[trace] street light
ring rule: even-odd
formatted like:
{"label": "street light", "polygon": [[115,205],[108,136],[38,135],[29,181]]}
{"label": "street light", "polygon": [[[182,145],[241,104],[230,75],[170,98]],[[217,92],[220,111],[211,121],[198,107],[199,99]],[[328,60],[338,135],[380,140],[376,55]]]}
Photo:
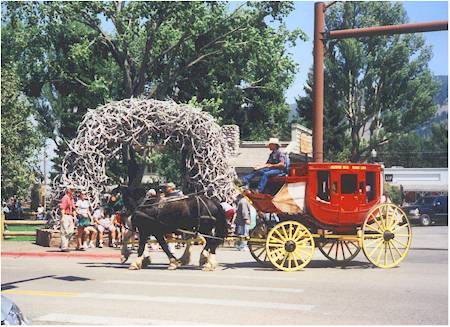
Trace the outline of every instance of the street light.
{"label": "street light", "polygon": [[377,161],[375,160],[377,156],[377,151],[374,149],[372,149],[371,152],[371,162],[373,163]]}

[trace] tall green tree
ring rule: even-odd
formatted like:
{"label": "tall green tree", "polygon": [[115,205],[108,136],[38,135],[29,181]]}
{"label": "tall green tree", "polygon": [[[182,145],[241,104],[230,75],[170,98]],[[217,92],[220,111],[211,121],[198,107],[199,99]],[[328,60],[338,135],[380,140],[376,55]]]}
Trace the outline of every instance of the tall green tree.
{"label": "tall green tree", "polygon": [[[283,20],[294,7],[291,2],[263,2],[243,4],[232,12],[224,2],[133,2],[105,2],[9,2],[5,4],[6,14],[2,24],[11,30],[2,41],[3,48],[11,45],[8,60],[24,62],[22,76],[28,95],[38,98],[42,121],[55,136],[60,152],[64,151],[64,140],[73,138],[81,117],[87,110],[112,99],[116,100],[143,95],[159,99],[172,99],[178,102],[190,102],[194,96],[199,103],[220,102],[220,109],[211,113],[222,118],[222,123],[239,123],[244,138],[253,138],[286,128],[289,109],[284,100],[284,91],[292,82],[296,66],[286,48],[305,36],[300,30],[288,31]],[[132,149],[123,152],[131,164],[137,158]],[[276,28],[268,24],[270,20],[276,22]]]}
{"label": "tall green tree", "polygon": [[32,107],[25,101],[21,91],[19,79],[13,67],[2,67],[1,76],[1,155],[1,191],[3,200],[13,195],[23,198],[27,195],[31,185],[35,182],[38,176],[36,173],[37,169],[37,152],[42,145],[42,136],[33,124],[31,120],[33,112]]}
{"label": "tall green tree", "polygon": [[[433,96],[437,90],[437,84],[433,79],[428,67],[431,54],[430,48],[426,46],[422,36],[415,34],[354,38],[327,41],[326,46],[327,50],[325,62],[325,102],[326,130],[324,140],[327,149],[326,158],[337,157],[333,151],[339,150],[348,155],[346,159],[355,162],[368,158],[371,149],[382,150],[385,145],[397,135],[414,129],[434,114],[437,108],[433,102]],[[403,24],[409,22],[402,4],[398,2],[340,2],[328,8],[326,15],[326,30],[350,29],[381,25]],[[311,91],[304,99],[297,99],[298,111],[303,120],[312,121],[311,102]],[[312,78],[307,84],[312,85]]]}

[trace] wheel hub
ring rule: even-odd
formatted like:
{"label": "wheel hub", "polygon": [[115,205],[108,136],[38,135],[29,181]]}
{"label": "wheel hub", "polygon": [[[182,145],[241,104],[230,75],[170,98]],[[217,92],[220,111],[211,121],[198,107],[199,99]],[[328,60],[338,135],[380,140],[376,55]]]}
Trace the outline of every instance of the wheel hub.
{"label": "wheel hub", "polygon": [[294,252],[296,248],[296,245],[294,241],[290,240],[285,243],[284,247],[287,252]]}
{"label": "wheel hub", "polygon": [[387,241],[385,242],[389,241],[395,237],[395,236],[392,232],[388,231],[385,231],[383,234],[384,241]]}

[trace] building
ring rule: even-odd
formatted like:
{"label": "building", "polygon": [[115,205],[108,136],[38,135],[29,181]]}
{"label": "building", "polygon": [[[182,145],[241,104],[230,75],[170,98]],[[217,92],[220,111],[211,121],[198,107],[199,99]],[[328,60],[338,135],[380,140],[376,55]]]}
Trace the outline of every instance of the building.
{"label": "building", "polygon": [[389,168],[384,168],[384,174],[385,182],[398,187],[402,188],[405,195],[405,201],[410,203],[415,201],[418,196],[431,195],[444,195],[448,193],[448,168],[414,168],[393,167]]}
{"label": "building", "polygon": [[[236,125],[226,125],[222,127],[227,139],[229,145],[231,157],[230,162],[235,168],[237,174],[240,176],[250,173],[256,165],[260,165],[266,162],[270,152],[267,146],[267,140],[261,141],[240,141],[239,127]],[[308,160],[312,160],[312,131],[304,126],[297,124],[292,124],[291,131],[291,140],[281,140],[281,149],[290,155],[291,160],[295,161],[300,160],[304,161]]]}

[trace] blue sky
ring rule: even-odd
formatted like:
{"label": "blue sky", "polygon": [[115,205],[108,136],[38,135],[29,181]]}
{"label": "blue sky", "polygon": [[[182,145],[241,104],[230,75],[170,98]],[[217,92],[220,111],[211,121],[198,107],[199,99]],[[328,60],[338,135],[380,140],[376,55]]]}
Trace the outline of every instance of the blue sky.
{"label": "blue sky", "polygon": [[[295,48],[291,48],[291,52],[294,60],[299,66],[294,83],[286,92],[286,99],[289,104],[295,103],[295,98],[300,95],[304,95],[303,87],[307,79],[307,74],[313,63],[313,58],[312,54],[313,46],[314,16],[314,1],[295,1],[295,9],[287,18],[286,23],[289,29],[300,28],[308,35],[309,40],[305,42],[298,42]],[[406,10],[411,23],[432,21],[439,20],[448,20],[448,1],[402,1]],[[439,31],[423,33],[427,44],[432,46],[433,57],[429,65],[431,72],[436,75],[448,75],[448,31]]]}

